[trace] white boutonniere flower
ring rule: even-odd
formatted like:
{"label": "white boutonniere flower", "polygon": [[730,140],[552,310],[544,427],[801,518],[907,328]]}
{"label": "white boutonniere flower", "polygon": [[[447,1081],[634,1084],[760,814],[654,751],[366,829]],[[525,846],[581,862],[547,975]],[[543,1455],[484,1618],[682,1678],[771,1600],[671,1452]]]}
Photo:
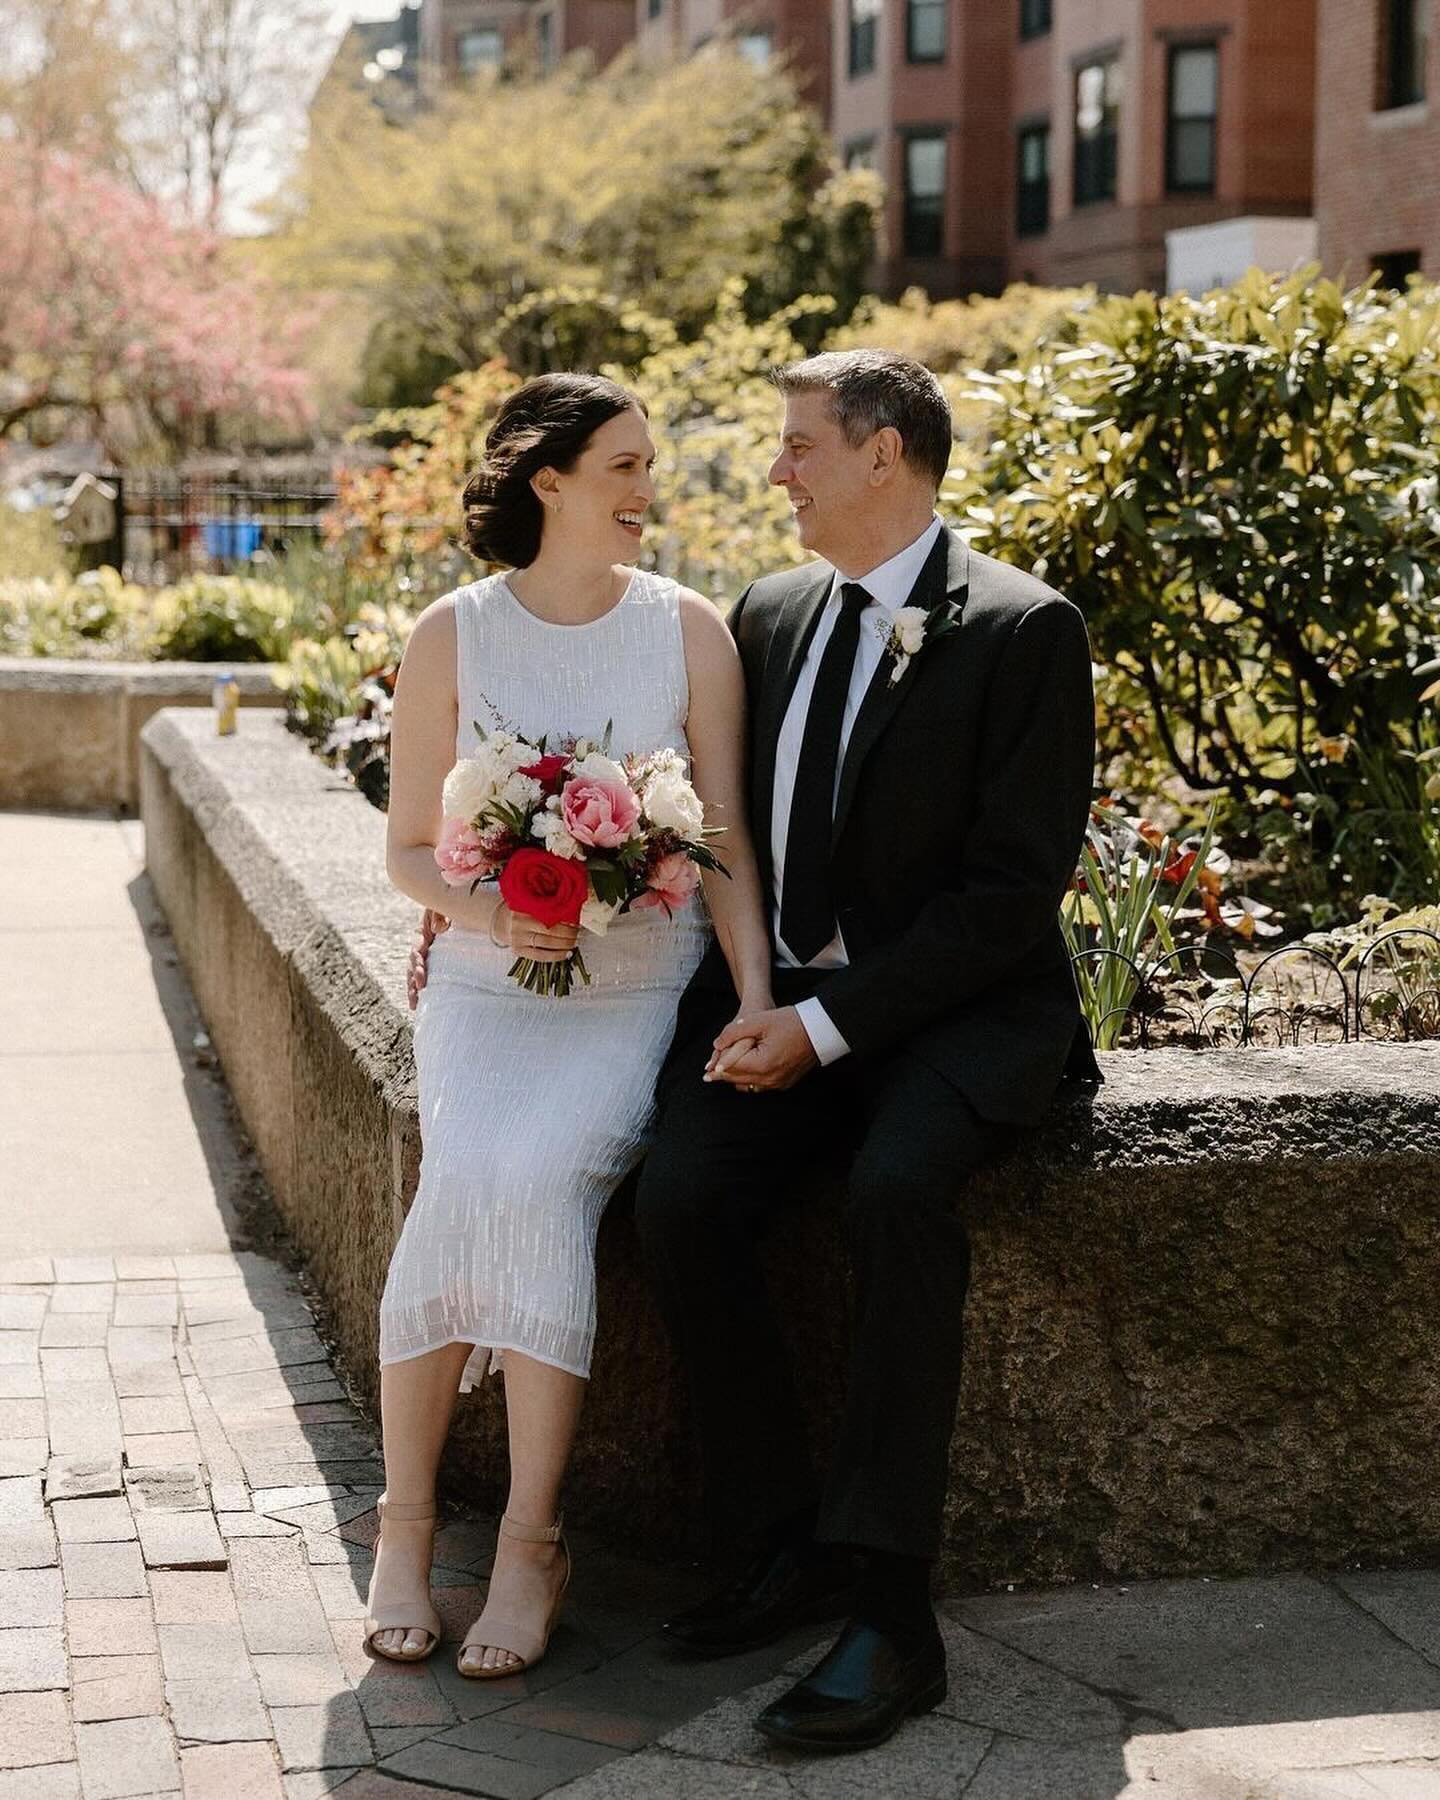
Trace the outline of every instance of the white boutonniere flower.
{"label": "white boutonniere flower", "polygon": [[893,614],[890,632],[885,644],[885,652],[895,659],[890,675],[890,685],[895,685],[903,676],[912,658],[923,648],[929,623],[929,615],[923,608],[908,606],[899,609]]}

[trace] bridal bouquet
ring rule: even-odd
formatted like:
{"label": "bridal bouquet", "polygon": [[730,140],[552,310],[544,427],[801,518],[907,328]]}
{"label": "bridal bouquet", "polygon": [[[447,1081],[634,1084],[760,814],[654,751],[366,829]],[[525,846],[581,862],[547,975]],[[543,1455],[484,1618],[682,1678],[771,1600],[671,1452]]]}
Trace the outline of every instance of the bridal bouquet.
{"label": "bridal bouquet", "polygon": [[[567,741],[554,750],[501,729],[487,734],[476,721],[477,749],[454,765],[443,783],[443,826],[434,856],[444,880],[458,887],[495,879],[503,902],[549,926],[566,922],[602,937],[617,914],[634,909],[664,908],[667,914],[687,901],[700,883],[700,870],[726,872],[706,841],[719,833],[704,826],[703,807],[689,780],[683,756],[669,748],[619,761],[610,756],[610,727],[598,743],[587,739]],[[531,992],[562,998],[570,992],[576,972],[588,986],[590,978],[578,945],[564,961],[549,964],[517,957],[508,974]]]}

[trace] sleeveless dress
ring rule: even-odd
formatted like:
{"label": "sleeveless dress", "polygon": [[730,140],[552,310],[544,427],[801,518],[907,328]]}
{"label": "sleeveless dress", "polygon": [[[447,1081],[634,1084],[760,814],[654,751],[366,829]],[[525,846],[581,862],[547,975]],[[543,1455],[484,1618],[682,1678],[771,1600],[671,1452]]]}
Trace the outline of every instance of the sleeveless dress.
{"label": "sleeveless dress", "polygon": [[[413,1025],[423,1155],[419,1184],[391,1260],[379,1311],[381,1365],[461,1341],[473,1344],[458,1387],[467,1393],[507,1349],[588,1377],[595,1329],[594,1247],[599,1218],[610,1196],[644,1150],[659,1069],[672,1034],[679,997],[711,939],[711,926],[699,892],[672,917],[650,908],[617,916],[603,938],[583,931],[580,946],[592,980],[561,999],[531,995],[506,975],[515,956],[481,932],[452,925],[434,941]],[[615,756],[669,747],[689,755],[684,726],[689,700],[677,584],[664,577],[636,571],[619,604],[597,620],[576,627],[545,622],[525,609],[499,574],[456,592],[458,759],[476,748],[475,720],[488,731],[503,726],[529,739],[600,736],[610,722]]]}

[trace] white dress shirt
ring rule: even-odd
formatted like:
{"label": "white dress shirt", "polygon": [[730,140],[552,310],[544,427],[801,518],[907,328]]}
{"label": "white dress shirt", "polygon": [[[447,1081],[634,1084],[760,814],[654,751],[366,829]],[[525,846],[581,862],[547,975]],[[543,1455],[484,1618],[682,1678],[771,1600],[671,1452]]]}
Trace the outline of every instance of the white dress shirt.
{"label": "white dress shirt", "polygon": [[[905,606],[944,523],[937,515],[919,538],[869,573],[849,576],[833,573],[830,592],[809,646],[778,736],[771,827],[773,921],[777,960],[784,967],[800,966],[780,936],[780,913],[786,849],[796,773],[810,703],[820,663],[841,610],[840,587],[847,581],[859,582],[872,597],[860,616],[860,637],[842,721],[835,791],[837,797],[845,752],[860,707],[881,660],[896,611]],[[816,997],[799,1003],[797,1010],[821,1065],[830,1064],[849,1052],[849,1046]],[[833,940],[804,966],[819,969],[841,968],[849,961],[839,926]]]}

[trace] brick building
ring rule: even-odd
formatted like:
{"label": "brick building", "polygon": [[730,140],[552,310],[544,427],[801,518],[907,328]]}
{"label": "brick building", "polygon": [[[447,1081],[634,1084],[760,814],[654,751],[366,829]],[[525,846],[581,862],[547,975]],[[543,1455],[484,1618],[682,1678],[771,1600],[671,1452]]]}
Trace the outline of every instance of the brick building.
{"label": "brick building", "polygon": [[654,56],[685,55],[722,36],[732,38],[744,53],[764,62],[777,54],[787,59],[805,98],[826,118],[830,109],[831,35],[830,0],[633,0],[635,35],[642,54]]}
{"label": "brick building", "polygon": [[534,0],[421,0],[419,29],[423,87],[428,93],[457,78],[469,79],[500,68],[530,43]]}
{"label": "brick building", "polygon": [[1320,45],[1317,69],[1316,208],[1320,258],[1328,273],[1354,281],[1376,267],[1395,286],[1413,269],[1440,278],[1440,0],[1320,0]]}
{"label": "brick building", "polygon": [[834,0],[831,129],[847,161],[877,167],[890,189],[879,282],[889,291],[917,281],[936,294],[992,290],[1017,277],[1061,284],[1091,281],[1111,290],[1165,285],[1167,230],[1245,215],[1305,215],[1311,203],[1315,29],[1315,0],[929,0]]}

